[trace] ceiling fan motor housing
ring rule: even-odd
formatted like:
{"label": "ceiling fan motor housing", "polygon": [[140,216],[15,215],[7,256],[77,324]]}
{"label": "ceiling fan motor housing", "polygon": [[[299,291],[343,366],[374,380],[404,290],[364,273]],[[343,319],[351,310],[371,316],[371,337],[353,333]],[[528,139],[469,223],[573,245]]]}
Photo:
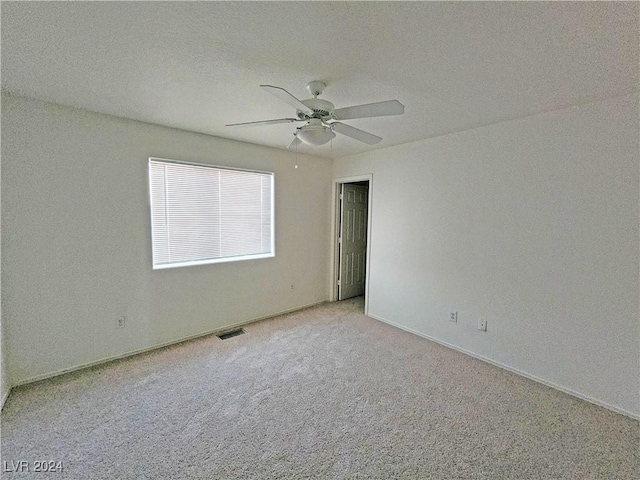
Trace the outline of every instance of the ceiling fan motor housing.
{"label": "ceiling fan motor housing", "polygon": [[304,100],[300,101],[306,106],[313,111],[313,115],[306,114],[298,110],[297,114],[300,119],[317,118],[327,120],[331,118],[331,114],[335,108],[333,104],[328,101],[315,98]]}

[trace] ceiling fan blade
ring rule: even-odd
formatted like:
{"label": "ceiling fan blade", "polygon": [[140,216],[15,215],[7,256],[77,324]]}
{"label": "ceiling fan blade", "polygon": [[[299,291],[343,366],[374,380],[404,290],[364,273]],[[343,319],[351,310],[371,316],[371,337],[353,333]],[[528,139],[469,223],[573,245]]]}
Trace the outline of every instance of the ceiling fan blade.
{"label": "ceiling fan blade", "polygon": [[390,100],[381,102],[354,106],[337,109],[333,112],[333,118],[337,120],[344,120],[371,117],[404,114],[404,106],[398,100]]}
{"label": "ceiling fan blade", "polygon": [[249,122],[240,123],[224,125],[230,127],[235,127],[267,125],[279,124],[286,123],[290,123],[299,121],[303,121],[303,120],[292,118],[285,118],[281,119],[277,119],[261,121]]}
{"label": "ceiling fan blade", "polygon": [[298,110],[308,114],[312,114],[314,112],[312,110],[291,94],[285,90],[279,87],[268,85],[260,85],[260,88],[270,93]]}
{"label": "ceiling fan blade", "polygon": [[300,139],[294,133],[294,138],[290,144],[288,145],[287,149],[295,149],[298,145],[302,143]]}
{"label": "ceiling fan blade", "polygon": [[332,129],[337,132],[355,139],[370,145],[376,144],[382,140],[382,138],[364,131],[348,125],[338,122],[332,122],[331,125]]}

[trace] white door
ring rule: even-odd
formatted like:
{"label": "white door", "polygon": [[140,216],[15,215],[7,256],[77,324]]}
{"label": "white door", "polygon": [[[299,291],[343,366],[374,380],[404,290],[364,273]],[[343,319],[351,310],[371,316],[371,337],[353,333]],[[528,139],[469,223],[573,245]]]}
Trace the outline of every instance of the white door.
{"label": "white door", "polygon": [[364,294],[365,287],[367,238],[368,187],[363,185],[349,184],[342,184],[340,195],[340,215],[339,258],[338,300],[342,300]]}

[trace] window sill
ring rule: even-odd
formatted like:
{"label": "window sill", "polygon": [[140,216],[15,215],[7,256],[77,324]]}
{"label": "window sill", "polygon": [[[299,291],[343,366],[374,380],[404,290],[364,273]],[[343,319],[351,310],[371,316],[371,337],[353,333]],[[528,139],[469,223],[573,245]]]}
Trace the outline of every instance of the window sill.
{"label": "window sill", "polygon": [[158,270],[175,268],[193,266],[210,264],[223,263],[269,258],[275,257],[275,253],[268,253],[266,254],[248,255],[210,259],[171,263],[158,265],[153,265],[153,270]]}

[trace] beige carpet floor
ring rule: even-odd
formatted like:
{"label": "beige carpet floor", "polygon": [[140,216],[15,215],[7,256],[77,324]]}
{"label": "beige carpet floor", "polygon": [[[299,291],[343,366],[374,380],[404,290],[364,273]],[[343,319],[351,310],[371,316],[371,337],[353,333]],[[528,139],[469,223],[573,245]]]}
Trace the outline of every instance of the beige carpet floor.
{"label": "beige carpet floor", "polygon": [[249,325],[244,335],[225,340],[211,336],[14,389],[1,415],[3,469],[11,468],[12,462],[63,461],[63,473],[3,472],[2,479],[358,479],[638,479],[640,427],[635,421],[363,316],[361,298],[321,306]]}

